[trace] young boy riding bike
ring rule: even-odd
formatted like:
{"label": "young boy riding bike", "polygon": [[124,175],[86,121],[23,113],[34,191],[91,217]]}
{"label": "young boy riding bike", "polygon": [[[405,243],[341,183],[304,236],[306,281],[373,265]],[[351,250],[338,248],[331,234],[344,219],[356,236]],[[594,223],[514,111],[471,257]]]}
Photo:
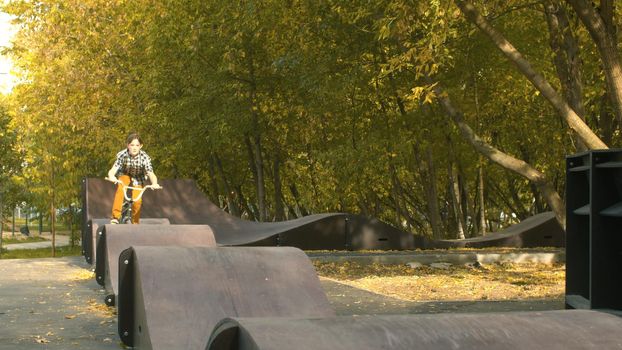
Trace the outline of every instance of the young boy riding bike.
{"label": "young boy riding bike", "polygon": [[[144,187],[144,181],[148,178],[151,183],[151,189],[161,189],[157,178],[153,171],[151,159],[142,149],[143,143],[138,133],[130,133],[127,138],[126,142],[127,148],[117,153],[115,162],[108,173],[108,180],[118,183],[112,209],[112,215],[111,224],[118,224],[121,217],[121,213],[124,199],[124,185],[139,188]],[[142,200],[138,195],[134,194],[131,196],[135,199],[132,204],[132,224],[138,224],[140,219],[140,209],[142,204]]]}

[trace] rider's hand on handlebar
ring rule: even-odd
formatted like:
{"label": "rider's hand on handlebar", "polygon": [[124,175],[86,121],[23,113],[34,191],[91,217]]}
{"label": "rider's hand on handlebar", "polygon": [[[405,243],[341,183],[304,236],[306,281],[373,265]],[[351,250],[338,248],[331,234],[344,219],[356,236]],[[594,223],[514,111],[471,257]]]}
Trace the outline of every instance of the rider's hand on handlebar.
{"label": "rider's hand on handlebar", "polygon": [[162,185],[161,187],[160,185],[156,183],[157,184],[153,184],[149,187],[153,190],[158,189],[162,189]]}
{"label": "rider's hand on handlebar", "polygon": [[120,182],[121,181],[116,178],[105,177],[105,180],[109,181],[113,183],[115,183],[115,184]]}

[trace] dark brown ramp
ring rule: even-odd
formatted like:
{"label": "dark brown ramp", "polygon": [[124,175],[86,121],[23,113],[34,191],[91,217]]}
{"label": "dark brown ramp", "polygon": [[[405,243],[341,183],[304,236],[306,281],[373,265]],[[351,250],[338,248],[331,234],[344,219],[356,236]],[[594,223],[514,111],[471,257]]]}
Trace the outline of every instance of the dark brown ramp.
{"label": "dark brown ramp", "polygon": [[[366,250],[370,249],[379,250],[406,249],[414,249],[415,245],[414,235],[399,230],[377,219],[371,219],[360,215],[346,214],[327,214],[323,216],[312,215],[304,218],[312,221],[303,224],[300,220],[294,220],[278,223],[288,228],[277,235],[279,246],[292,246],[307,250],[335,249],[340,250]],[[235,241],[230,245],[238,245]]]}
{"label": "dark brown ramp", "polygon": [[215,247],[216,243],[211,228],[207,225],[116,225],[106,224],[101,232],[97,247],[97,256],[95,272],[97,282],[106,288],[105,303],[111,307],[115,304],[115,297],[118,293],[118,263],[120,252],[133,246],[186,246],[191,247],[198,246]]}
{"label": "dark brown ramp", "polygon": [[565,232],[556,220],[553,212],[545,212],[528,218],[499,232],[491,233],[484,236],[460,240],[444,240],[428,241],[425,248],[456,248],[467,247],[472,248],[495,247],[520,247],[524,248],[541,247],[565,247]]}
{"label": "dark brown ramp", "polygon": [[138,246],[124,251],[120,257],[118,308],[119,334],[124,344],[145,349],[205,349],[210,333],[219,321],[226,317],[296,317],[313,318],[334,316],[311,262],[303,252],[296,248],[282,247],[158,247]]}
{"label": "dark brown ramp", "polygon": [[[96,219],[92,219],[88,221],[85,230],[82,235],[82,253],[88,263],[95,265],[97,249],[96,249],[99,236],[104,225],[109,223],[111,219],[105,218],[98,218]],[[166,225],[170,224],[169,220],[165,218],[146,218],[140,220],[140,225]]]}
{"label": "dark brown ramp", "polygon": [[563,310],[559,311],[500,313],[373,316],[340,317],[317,319],[271,318],[244,318],[223,320],[215,329],[206,350],[281,350],[285,349],[308,350],[375,350],[382,349],[405,350],[423,349],[427,350],[446,349],[480,350],[485,349],[555,349],[561,350],[608,349],[622,349],[622,319],[614,315],[584,310],[580,311]]}
{"label": "dark brown ramp", "polygon": [[[171,224],[205,224],[210,225],[219,244],[236,246],[241,245],[258,245],[269,246],[282,245],[293,246],[303,249],[329,249],[333,250],[356,249],[415,249],[414,236],[410,233],[399,230],[376,219],[369,219],[362,216],[339,213],[317,214],[282,222],[257,222],[240,219],[225,212],[210,201],[198,188],[193,180],[160,180],[163,190],[149,191],[145,194],[142,210],[142,218],[168,218]],[[114,185],[102,179],[89,178],[84,180],[83,198],[85,219],[108,216],[113,198]]]}
{"label": "dark brown ramp", "polygon": [[94,219],[89,219],[86,223],[83,228],[81,243],[82,247],[82,254],[87,262],[87,263],[91,264],[95,264],[96,245],[97,239],[103,225],[110,222],[110,219],[100,218],[96,218]]}

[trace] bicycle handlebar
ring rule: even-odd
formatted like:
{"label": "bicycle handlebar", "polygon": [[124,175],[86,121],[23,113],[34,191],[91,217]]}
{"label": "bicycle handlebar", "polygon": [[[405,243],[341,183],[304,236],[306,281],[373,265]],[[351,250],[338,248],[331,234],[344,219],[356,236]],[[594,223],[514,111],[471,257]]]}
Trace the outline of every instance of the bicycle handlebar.
{"label": "bicycle handlebar", "polygon": [[[104,179],[113,183],[122,185],[123,189],[123,192],[125,200],[130,201],[136,201],[140,200],[145,190],[149,188],[156,189],[161,189],[161,187],[156,188],[152,185],[148,185],[141,188],[142,187],[134,187],[127,185],[124,184],[124,183],[117,179],[113,179],[106,177]],[[137,197],[133,199],[127,196],[127,189],[140,191]]]}

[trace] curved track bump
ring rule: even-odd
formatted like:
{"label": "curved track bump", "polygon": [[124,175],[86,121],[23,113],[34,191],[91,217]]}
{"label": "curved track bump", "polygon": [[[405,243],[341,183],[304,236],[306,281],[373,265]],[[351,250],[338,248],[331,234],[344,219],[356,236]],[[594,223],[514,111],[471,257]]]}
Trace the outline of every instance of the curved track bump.
{"label": "curved track bump", "polygon": [[149,349],[204,349],[212,330],[221,319],[228,317],[331,317],[335,315],[322,288],[313,266],[307,256],[300,249],[285,247],[220,247],[216,248],[196,247],[159,247],[137,246],[123,252],[120,257],[118,308],[119,334],[125,345]]}
{"label": "curved track bump", "polygon": [[[99,218],[97,219],[91,219],[88,221],[82,236],[82,253],[88,263],[95,264],[96,260],[97,248],[98,241],[104,225],[109,224],[111,219],[103,218]],[[140,225],[166,225],[170,224],[169,220],[165,218],[145,218],[141,220]]]}
{"label": "curved track bump", "polygon": [[[246,220],[229,214],[213,203],[201,192],[194,181],[182,179],[164,180],[159,181],[163,189],[149,192],[142,205],[142,218],[168,218],[171,224],[206,224],[211,226],[217,241],[220,245],[241,246],[293,246],[302,249],[350,250],[369,249],[385,249],[400,250],[416,248],[413,234],[399,230],[379,220],[356,215],[341,213],[316,214],[280,222],[258,222]],[[112,202],[112,189],[110,183],[102,179],[89,178],[84,180],[83,198],[85,209],[85,220],[108,216]]]}
{"label": "curved track bump", "polygon": [[504,247],[526,248],[543,247],[565,247],[565,231],[558,223],[553,212],[545,212],[530,217],[523,220],[520,223],[510,226],[503,230],[478,237],[465,239],[428,241],[425,248],[465,248]]}
{"label": "curved track bump", "polygon": [[[118,264],[120,252],[133,246],[186,246],[193,247],[198,246],[215,247],[216,243],[211,228],[207,225],[116,225],[106,224],[101,232],[97,247],[97,256],[99,257],[96,261],[95,276],[98,283],[106,288],[106,293],[114,296],[118,294]],[[171,261],[166,263],[175,263]]]}
{"label": "curved track bump", "polygon": [[289,349],[306,350],[373,350],[382,349],[405,350],[424,349],[428,350],[453,349],[471,350],[494,349],[567,349],[575,350],[592,349],[622,349],[619,332],[622,326],[622,318],[606,313],[585,310],[561,311],[498,313],[411,315],[341,317],[310,319],[282,318],[240,318],[223,320],[217,325],[207,346],[206,350],[240,350],[244,349],[263,350]]}

